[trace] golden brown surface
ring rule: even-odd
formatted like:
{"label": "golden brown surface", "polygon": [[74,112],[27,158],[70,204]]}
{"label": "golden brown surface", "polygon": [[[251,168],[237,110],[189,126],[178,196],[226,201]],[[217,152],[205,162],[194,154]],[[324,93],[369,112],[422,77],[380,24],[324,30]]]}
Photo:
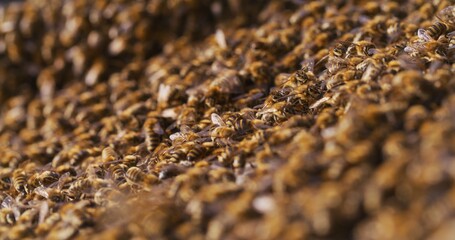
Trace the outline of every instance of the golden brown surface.
{"label": "golden brown surface", "polygon": [[0,7],[0,239],[48,238],[53,239],[114,239],[450,239],[453,235],[455,204],[455,15],[455,2],[450,0],[415,1],[308,1],[172,0],[124,1],[90,0],[48,1],[31,0]]}

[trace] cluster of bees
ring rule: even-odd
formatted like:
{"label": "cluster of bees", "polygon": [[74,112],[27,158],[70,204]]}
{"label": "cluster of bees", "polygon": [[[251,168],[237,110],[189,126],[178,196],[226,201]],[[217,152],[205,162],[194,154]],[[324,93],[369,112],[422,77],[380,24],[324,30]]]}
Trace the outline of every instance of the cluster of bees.
{"label": "cluster of bees", "polygon": [[449,239],[453,234],[455,160],[455,77],[455,4],[452,0],[414,1],[254,1],[246,3],[235,0],[182,1],[39,1],[29,0],[23,3],[12,3],[0,9],[0,239],[48,238],[53,239],[90,238],[203,239]]}

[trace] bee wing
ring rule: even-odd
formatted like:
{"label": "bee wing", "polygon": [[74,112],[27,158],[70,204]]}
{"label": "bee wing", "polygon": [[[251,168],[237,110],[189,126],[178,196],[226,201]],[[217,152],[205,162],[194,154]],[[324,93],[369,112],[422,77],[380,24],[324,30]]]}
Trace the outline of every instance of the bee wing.
{"label": "bee wing", "polygon": [[40,205],[39,214],[39,223],[43,223],[49,211],[49,206],[47,201],[43,201]]}
{"label": "bee wing", "polygon": [[158,122],[154,124],[153,129],[154,132],[159,135],[163,135],[165,131],[164,130],[159,123],[160,122]]}
{"label": "bee wing", "polygon": [[215,39],[217,43],[219,46],[220,47],[224,49],[227,48],[227,43],[224,32],[220,29],[217,29],[215,35]]}
{"label": "bee wing", "polygon": [[10,208],[14,206],[15,204],[15,199],[8,195],[9,196],[5,197],[1,204],[1,208]]}
{"label": "bee wing", "polygon": [[33,190],[39,195],[47,199],[49,197],[49,193],[47,192],[45,187],[38,187]]}
{"label": "bee wing", "polygon": [[235,101],[246,98],[250,98],[252,101],[253,99],[253,101],[258,99],[264,95],[262,92],[259,92],[251,95],[250,93],[243,94],[238,96],[234,98],[233,97],[233,101]]}
{"label": "bee wing", "polygon": [[451,5],[443,9],[436,14],[436,16],[439,20],[443,22],[447,22],[453,24],[454,24],[455,20],[455,5]]}
{"label": "bee wing", "polygon": [[310,106],[310,109],[312,109],[316,108],[322,104],[330,99],[330,98],[326,96],[327,97],[324,97],[318,100]]}
{"label": "bee wing", "polygon": [[182,133],[187,134],[185,133],[190,133],[191,132],[191,128],[187,125],[181,125],[180,129]]}
{"label": "bee wing", "polygon": [[218,114],[214,113],[212,113],[211,116],[211,120],[213,124],[220,126],[226,126],[225,122],[222,119]]}
{"label": "bee wing", "polygon": [[[314,58],[309,58],[307,59],[306,59],[300,63],[302,69],[305,69],[307,71],[314,72],[315,64]],[[322,60],[321,58],[320,62]]]}
{"label": "bee wing", "polygon": [[160,84],[159,89],[157,100],[158,103],[163,103],[167,102],[171,94],[171,86],[162,84]]}
{"label": "bee wing", "polygon": [[329,55],[327,55],[323,57],[319,60],[313,65],[313,70],[318,69],[319,69],[324,66],[325,66],[329,58]]}
{"label": "bee wing", "polygon": [[420,39],[425,41],[426,42],[430,41],[432,39],[427,33],[424,29],[418,29],[417,34]]}
{"label": "bee wing", "polygon": [[172,142],[173,141],[177,140],[179,138],[183,138],[186,136],[181,132],[177,132],[172,134],[169,136],[169,138]]}

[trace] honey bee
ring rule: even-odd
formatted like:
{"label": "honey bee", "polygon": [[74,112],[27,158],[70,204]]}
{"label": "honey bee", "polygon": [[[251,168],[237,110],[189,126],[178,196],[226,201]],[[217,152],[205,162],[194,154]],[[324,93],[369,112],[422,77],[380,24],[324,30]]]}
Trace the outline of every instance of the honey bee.
{"label": "honey bee", "polygon": [[185,172],[186,169],[179,165],[175,164],[168,164],[161,169],[158,176],[159,180],[162,180],[177,176]]}
{"label": "honey bee", "polygon": [[104,206],[109,205],[111,201],[118,200],[121,198],[121,192],[112,188],[105,187],[107,188],[101,188],[95,193],[94,198],[94,202],[99,205]]}
{"label": "honey bee", "polygon": [[394,74],[395,74],[401,70],[401,65],[399,61],[397,60],[394,60],[390,61],[387,65],[388,69],[386,70],[389,71]]}
{"label": "honey bee", "polygon": [[8,239],[21,239],[28,238],[32,236],[33,236],[33,230],[31,226],[27,224],[17,224],[13,226],[12,226],[9,231],[8,234]]}
{"label": "honey bee", "polygon": [[60,177],[60,176],[57,172],[49,170],[45,171],[40,174],[39,175],[38,180],[41,186],[47,186],[58,181]]}
{"label": "honey bee", "polygon": [[156,184],[160,181],[159,180],[156,176],[149,174],[144,173],[140,168],[136,167],[133,167],[129,168],[125,175],[125,179],[126,179],[128,184],[134,186],[138,185],[143,187],[147,189],[149,187],[152,185]]}
{"label": "honey bee", "polygon": [[217,127],[211,131],[210,136],[212,140],[213,141],[215,141],[217,139],[222,139],[229,138],[235,134],[235,130],[227,126],[220,126],[218,127]]}
{"label": "honey bee", "polygon": [[405,129],[409,131],[416,130],[419,128],[419,127],[428,116],[428,112],[426,108],[424,106],[420,105],[416,105],[411,107],[406,111],[405,118]]}
{"label": "honey bee", "polygon": [[455,48],[455,31],[452,32],[447,35],[448,39],[449,37],[448,51],[451,53],[453,53]]}
{"label": "honey bee", "polygon": [[162,136],[164,133],[164,131],[156,118],[149,118],[145,121],[144,126],[144,130],[146,137],[147,149],[149,152],[153,152],[160,143],[161,141]]}
{"label": "honey bee", "polygon": [[390,53],[394,55],[398,55],[400,53],[405,49],[407,45],[406,41],[401,41],[397,43],[392,45],[392,47]]}
{"label": "honey bee", "polygon": [[17,222],[20,224],[26,224],[24,225],[32,224],[38,220],[38,209],[34,208],[31,208],[24,211],[19,218]]}
{"label": "honey bee", "polygon": [[79,179],[72,183],[68,189],[64,191],[65,196],[70,200],[74,200],[79,198],[79,197],[83,195],[86,190],[97,187],[100,185],[98,181],[91,179],[86,178],[82,179]]}
{"label": "honey bee", "polygon": [[70,164],[72,165],[76,165],[78,164],[91,155],[90,152],[91,151],[87,149],[83,149],[72,155],[72,157],[70,159]]}
{"label": "honey bee", "polygon": [[116,161],[119,157],[115,150],[111,147],[107,147],[102,150],[102,161],[105,163],[113,161]]}
{"label": "honey bee", "polygon": [[35,232],[39,235],[43,235],[47,233],[54,227],[55,227],[56,223],[60,221],[61,220],[61,216],[59,212],[55,212],[51,214],[46,218],[39,222],[38,226],[36,227]]}
{"label": "honey bee", "polygon": [[220,167],[221,168],[216,168],[208,172],[209,180],[211,183],[224,182],[234,182],[235,180],[235,176],[232,171],[226,168]]}
{"label": "honey bee", "polygon": [[206,150],[206,148],[201,144],[195,143],[189,151],[188,150],[187,156],[187,160],[190,161],[194,161],[196,160],[205,154]]}
{"label": "honey bee", "polygon": [[455,6],[449,6],[443,9],[436,15],[437,21],[435,22],[429,27],[425,29],[420,29],[418,30],[418,34],[419,38],[425,41],[436,40],[438,39],[438,37],[446,33],[454,30],[455,28]]}
{"label": "honey bee", "polygon": [[233,158],[235,154],[235,151],[230,147],[226,147],[224,148],[220,148],[219,150],[214,152],[214,154],[216,154],[218,162],[222,163],[225,166],[231,166],[232,164]]}
{"label": "honey bee", "polygon": [[127,165],[123,164],[112,164],[109,168],[108,170],[110,173],[114,181],[118,182],[122,182],[125,178],[124,177],[126,170],[128,167]]}
{"label": "honey bee", "polygon": [[369,62],[361,78],[362,81],[367,81],[367,82],[371,81],[377,77],[380,73],[382,70],[382,64],[375,60],[371,60],[366,62],[365,63]]}
{"label": "honey bee", "polygon": [[77,170],[72,166],[68,164],[63,164],[56,167],[55,170],[56,173],[61,175],[61,176],[67,173],[70,175],[75,176],[77,175]]}
{"label": "honey bee", "polygon": [[34,192],[41,196],[54,202],[61,202],[65,199],[64,195],[60,190],[55,188],[38,187],[34,189]]}
{"label": "honey bee", "polygon": [[18,169],[14,171],[11,179],[12,181],[13,186],[17,192],[23,195],[25,195],[28,191],[27,177],[25,173],[20,169]]}
{"label": "honey bee", "polygon": [[8,195],[6,195],[1,204],[0,215],[0,222],[4,224],[14,224],[19,218],[21,214],[19,207],[15,199]]}
{"label": "honey bee", "polygon": [[135,155],[127,155],[123,157],[122,163],[126,165],[127,166],[131,167],[132,166],[136,166],[136,165],[140,159],[139,156]]}
{"label": "honey bee", "polygon": [[328,61],[327,59],[326,67],[328,71],[330,74],[334,74],[338,71],[347,67],[348,66],[348,62],[344,59],[337,57],[329,57]]}
{"label": "honey bee", "polygon": [[27,181],[29,187],[31,188],[35,188],[40,186],[39,177],[40,173],[36,172],[30,176]]}
{"label": "honey bee", "polygon": [[119,116],[120,120],[126,120],[130,118],[131,116],[142,115],[142,114],[145,115],[148,110],[147,106],[142,102],[138,102],[140,103],[135,103],[120,112]]}
{"label": "honey bee", "polygon": [[347,51],[348,47],[350,44],[349,42],[337,42],[331,52],[333,56],[340,58],[344,58]]}
{"label": "honey bee", "polygon": [[358,55],[368,57],[373,55],[378,52],[375,45],[371,42],[367,41],[360,41],[356,43],[356,50]]}

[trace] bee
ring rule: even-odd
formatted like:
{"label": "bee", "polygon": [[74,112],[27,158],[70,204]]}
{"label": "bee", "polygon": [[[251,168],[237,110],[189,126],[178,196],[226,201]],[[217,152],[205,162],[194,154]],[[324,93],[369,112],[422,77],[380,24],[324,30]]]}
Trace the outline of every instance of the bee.
{"label": "bee", "polygon": [[231,127],[227,125],[223,119],[217,114],[212,112],[211,116],[211,120],[212,122],[216,127],[212,130],[211,134],[212,140],[216,138],[225,138],[229,137],[235,133],[235,129],[233,128],[236,123],[236,116],[229,117],[229,123]]}
{"label": "bee", "polygon": [[46,218],[41,221],[40,221],[35,230],[36,233],[41,236],[47,233],[61,220],[61,216],[59,212],[55,212],[51,214]]}
{"label": "bee", "polygon": [[144,140],[144,139],[140,133],[140,132],[129,131],[123,135],[121,139],[120,139],[122,143],[124,143],[128,145],[137,145],[143,142]]}
{"label": "bee", "polygon": [[5,224],[13,225],[19,218],[21,214],[19,208],[15,199],[8,195],[3,200],[1,205],[0,214],[0,223]]}
{"label": "bee", "polygon": [[190,161],[194,161],[205,154],[206,150],[206,148],[201,144],[195,143],[189,151],[188,150],[187,156],[187,160]]}
{"label": "bee", "polygon": [[405,121],[404,125],[405,129],[409,131],[418,130],[419,127],[428,116],[428,111],[424,106],[420,105],[416,105],[411,107],[406,111],[405,117]]}
{"label": "bee", "polygon": [[104,187],[106,188],[101,188],[95,193],[94,198],[94,202],[98,205],[105,206],[107,205],[114,200],[119,200],[121,197],[121,192],[112,188]]}
{"label": "bee", "polygon": [[72,156],[70,159],[70,164],[74,166],[80,163],[91,155],[91,151],[88,149],[83,149],[78,151],[74,154]]}
{"label": "bee", "polygon": [[399,61],[397,60],[394,60],[390,61],[387,65],[387,71],[389,71],[394,74],[398,73],[402,68],[401,69],[401,65]]}
{"label": "bee", "polygon": [[235,130],[227,126],[219,126],[212,130],[210,134],[212,141],[217,140],[215,139],[225,138],[229,138],[235,134]]}
{"label": "bee", "polygon": [[64,201],[65,198],[63,193],[58,189],[54,188],[40,187],[38,187],[34,189],[34,191],[35,193],[51,201],[56,202],[60,202]]}
{"label": "bee", "polygon": [[209,119],[201,119],[198,123],[197,122],[195,126],[192,127],[196,130],[194,131],[202,131],[202,130],[207,128],[208,127],[212,124],[212,121]]}
{"label": "bee", "polygon": [[358,71],[351,69],[346,69],[348,70],[338,72],[329,78],[329,79],[326,83],[326,88],[330,90],[344,84],[345,82],[356,79],[358,74]]}
{"label": "bee", "polygon": [[377,52],[376,48],[374,44],[368,41],[360,41],[354,44],[357,55],[366,57],[371,56],[375,53]]}
{"label": "bee", "polygon": [[235,176],[232,171],[226,168],[220,167],[209,171],[208,174],[209,180],[211,183],[224,182],[234,182],[235,180]]}
{"label": "bee", "polygon": [[142,186],[146,188],[159,182],[159,180],[156,176],[149,174],[144,173],[140,168],[136,167],[133,167],[129,168],[125,175],[125,179],[126,179],[128,184],[132,186],[136,186],[137,185]]}
{"label": "bee", "polygon": [[54,169],[56,173],[61,175],[61,176],[67,173],[72,176],[76,176],[77,174],[77,173],[76,169],[72,166],[68,164],[63,164],[58,166]]}
{"label": "bee", "polygon": [[429,27],[425,29],[419,29],[417,33],[420,39],[425,40],[423,41],[437,40],[439,36],[440,36],[455,29],[455,5],[452,5],[447,7],[443,9],[436,15],[437,21],[435,22]]}
{"label": "bee", "polygon": [[115,150],[111,147],[107,147],[102,150],[102,161],[105,163],[113,161],[116,161],[119,157]]}
{"label": "bee", "polygon": [[226,119],[226,125],[232,128],[238,133],[245,133],[251,129],[252,127],[251,121],[250,121],[246,119],[241,116],[231,116]]}
{"label": "bee", "polygon": [[348,47],[350,44],[349,42],[337,42],[331,52],[333,56],[340,58],[344,58],[347,51]]}
{"label": "bee", "polygon": [[77,180],[71,184],[69,188],[65,191],[64,192],[66,196],[69,200],[73,200],[77,199],[87,190],[93,187],[97,187],[97,181],[91,179],[85,178]]}
{"label": "bee", "polygon": [[[379,75],[382,70],[383,65],[378,62],[379,61],[374,60],[370,60],[370,61],[363,62],[368,65],[365,66],[367,66],[361,78],[362,81],[364,81],[368,82],[373,80]],[[360,65],[359,63],[358,67]]]}
{"label": "bee", "polygon": [[406,48],[407,44],[407,42],[405,41],[401,41],[397,43],[392,45],[392,47],[390,53],[393,55],[397,55],[402,52]]}
{"label": "bee", "polygon": [[141,115],[143,114],[144,115],[147,113],[148,109],[144,102],[137,102],[139,103],[135,103],[128,107],[124,110],[119,113],[119,116],[120,120],[124,120],[128,119],[132,116]]}
{"label": "bee", "polygon": [[233,148],[228,146],[228,147],[221,148],[216,151],[214,151],[214,155],[216,155],[217,159],[218,162],[223,164],[225,166],[230,166],[232,165],[233,157],[235,156],[235,152]]}
{"label": "bee", "polygon": [[167,160],[168,160],[172,162],[178,162],[187,158],[186,156],[190,150],[196,143],[192,142],[187,142],[177,147],[173,147],[168,150],[166,154],[167,154]]}
{"label": "bee", "polygon": [[35,208],[31,208],[24,211],[19,218],[17,222],[20,224],[26,224],[24,225],[32,224],[38,220],[38,210]]}
{"label": "bee", "polygon": [[31,226],[27,224],[16,224],[9,229],[8,235],[8,239],[21,239],[30,238],[32,235],[33,237],[33,230]]}
{"label": "bee", "polygon": [[328,71],[330,74],[334,74],[338,71],[347,67],[348,66],[348,62],[344,59],[337,57],[329,57],[328,61],[327,59],[326,67]]}
{"label": "bee", "polygon": [[40,186],[41,185],[39,181],[39,177],[40,173],[36,172],[30,176],[27,181],[29,187],[31,188],[35,188]]}
{"label": "bee", "polygon": [[164,133],[164,131],[161,126],[157,118],[149,118],[145,121],[144,126],[144,130],[146,137],[147,149],[149,152],[153,152],[160,143],[161,141],[162,136]]}
{"label": "bee", "polygon": [[60,176],[57,172],[49,170],[47,170],[39,174],[38,180],[41,186],[47,186],[58,181],[60,177]]}
{"label": "bee", "polygon": [[287,88],[287,87],[294,88],[296,87],[307,83],[316,81],[316,77],[312,71],[308,71],[304,69],[300,69],[292,74],[291,75],[288,79],[282,86],[281,84],[282,89]]}
{"label": "bee", "polygon": [[209,86],[208,93],[219,93],[224,94],[239,93],[242,91],[243,85],[240,79],[237,75],[237,72],[233,70],[225,69],[218,73],[218,77],[213,80],[210,84]]}
{"label": "bee", "polygon": [[174,177],[181,174],[185,172],[186,169],[183,167],[179,165],[175,164],[168,164],[161,169],[158,176],[159,180],[163,180],[169,178]]}
{"label": "bee", "polygon": [[127,155],[123,157],[122,163],[129,167],[134,166],[139,162],[140,158],[139,156],[135,155]]}
{"label": "bee", "polygon": [[112,164],[109,168],[108,170],[112,177],[114,181],[118,182],[122,182],[125,178],[125,173],[128,166],[124,164]]}
{"label": "bee", "polygon": [[27,177],[25,173],[20,169],[18,169],[14,171],[12,177],[12,182],[13,186],[17,192],[23,195],[25,195],[28,191]]}

